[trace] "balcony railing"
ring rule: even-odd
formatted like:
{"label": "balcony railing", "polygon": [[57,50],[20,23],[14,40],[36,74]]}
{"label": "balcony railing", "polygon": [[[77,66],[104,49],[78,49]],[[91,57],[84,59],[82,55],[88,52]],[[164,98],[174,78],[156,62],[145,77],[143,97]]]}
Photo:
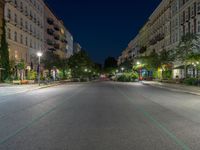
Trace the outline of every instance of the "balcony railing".
{"label": "balcony railing", "polygon": [[50,35],[53,35],[54,34],[54,30],[52,29],[47,29],[47,33]]}
{"label": "balcony railing", "polygon": [[60,29],[58,25],[54,25],[54,29],[57,31],[61,30]]}
{"label": "balcony railing", "polygon": [[56,43],[55,45],[54,43],[54,48],[56,49],[60,49],[60,44]]}
{"label": "balcony railing", "polygon": [[48,24],[53,25],[54,24],[54,20],[51,18],[47,18],[47,20]]}
{"label": "balcony railing", "polygon": [[54,43],[52,40],[48,39],[47,40],[47,44],[51,46],[55,44]]}

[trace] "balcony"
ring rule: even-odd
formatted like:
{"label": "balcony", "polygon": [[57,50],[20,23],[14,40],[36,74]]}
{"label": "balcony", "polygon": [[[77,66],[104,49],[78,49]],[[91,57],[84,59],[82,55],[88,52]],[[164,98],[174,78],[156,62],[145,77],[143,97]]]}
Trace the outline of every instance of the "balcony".
{"label": "balcony", "polygon": [[54,48],[56,49],[60,49],[60,44],[56,43],[55,45],[54,43]]}
{"label": "balcony", "polygon": [[51,46],[55,45],[54,44],[54,42],[52,40],[48,39],[47,40],[47,44]]}
{"label": "balcony", "polygon": [[47,29],[47,33],[50,35],[53,35],[54,34],[54,30],[52,29]]}
{"label": "balcony", "polygon": [[60,36],[57,34],[55,34],[54,37],[55,40],[60,40]]}
{"label": "balcony", "polygon": [[54,25],[54,29],[57,31],[61,30],[59,29],[61,28],[57,25]]}
{"label": "balcony", "polygon": [[142,54],[147,51],[147,47],[146,46],[142,46],[139,51],[140,53],[141,54]]}
{"label": "balcony", "polygon": [[51,18],[47,18],[47,21],[49,25],[53,25],[54,24],[54,20]]}
{"label": "balcony", "polygon": [[63,42],[61,43],[65,43],[68,44],[68,41],[64,39],[60,40]]}
{"label": "balcony", "polygon": [[156,38],[154,38],[150,40],[149,43],[150,45],[154,45],[158,42],[154,39]]}
{"label": "balcony", "polygon": [[48,48],[49,51],[56,51],[56,49],[54,48]]}

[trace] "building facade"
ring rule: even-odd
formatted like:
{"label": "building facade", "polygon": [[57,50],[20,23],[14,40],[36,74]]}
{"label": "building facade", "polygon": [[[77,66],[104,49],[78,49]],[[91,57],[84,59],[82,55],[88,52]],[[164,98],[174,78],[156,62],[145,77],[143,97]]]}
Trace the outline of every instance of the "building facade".
{"label": "building facade", "polygon": [[73,45],[73,53],[75,54],[81,51],[82,48],[80,44],[75,42]]}
{"label": "building facade", "polygon": [[73,54],[73,45],[74,41],[73,43],[73,37],[71,33],[66,29],[66,33],[67,47],[66,46],[67,53],[67,58],[71,57]]}
{"label": "building facade", "polygon": [[5,3],[4,5],[4,0],[1,0],[0,3],[0,39],[1,41],[2,29],[3,25],[4,13],[4,7]]}
{"label": "building facade", "polygon": [[6,25],[7,39],[9,47],[10,60],[13,60],[17,64],[20,60],[24,60],[28,68],[31,64],[38,51],[42,51],[44,48],[44,4],[43,0],[8,0],[5,4],[5,14],[4,16],[6,21]]}
{"label": "building facade", "polygon": [[[200,0],[162,0],[160,4],[150,16],[145,24],[138,33],[138,34],[129,44],[125,51],[127,51],[127,48],[131,47],[134,56],[133,59],[138,56],[149,55],[153,51],[158,53],[165,49],[166,50],[172,50],[177,47],[177,46],[181,40],[182,36],[188,33],[200,34]],[[184,76],[183,69],[174,69],[173,73],[174,78],[178,76],[182,79]],[[174,68],[182,64],[179,62],[174,62]],[[126,56],[125,55],[121,55],[119,60],[124,60]],[[193,75],[192,71],[190,71]]]}
{"label": "building facade", "polygon": [[55,16],[51,9],[46,5],[45,6],[45,26],[45,39],[45,51],[51,51],[60,56],[60,58],[67,58],[67,45],[68,43],[66,35],[66,29],[63,22]]}
{"label": "building facade", "polygon": [[149,39],[149,50],[154,50],[157,52],[159,52],[163,50],[164,49],[168,49],[170,45],[170,18],[171,20],[170,3],[171,3],[170,0],[163,0],[160,4],[152,14],[149,18]]}

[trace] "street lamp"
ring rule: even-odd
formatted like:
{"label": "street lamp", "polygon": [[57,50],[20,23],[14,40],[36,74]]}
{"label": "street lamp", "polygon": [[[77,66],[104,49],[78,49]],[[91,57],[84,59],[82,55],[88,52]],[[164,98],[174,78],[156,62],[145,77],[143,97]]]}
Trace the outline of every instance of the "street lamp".
{"label": "street lamp", "polygon": [[122,73],[124,71],[124,67],[122,67],[121,69]]}
{"label": "street lamp", "polygon": [[140,62],[138,60],[137,65],[140,65]]}
{"label": "street lamp", "polygon": [[43,54],[41,53],[43,52],[37,52],[38,60],[38,83],[40,87],[40,60]]}

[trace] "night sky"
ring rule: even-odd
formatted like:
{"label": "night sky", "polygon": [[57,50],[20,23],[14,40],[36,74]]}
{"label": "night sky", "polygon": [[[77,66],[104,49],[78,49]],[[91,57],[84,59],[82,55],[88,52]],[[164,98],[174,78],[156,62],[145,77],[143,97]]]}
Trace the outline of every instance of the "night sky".
{"label": "night sky", "polygon": [[74,40],[80,43],[83,48],[87,51],[92,59],[96,62],[103,63],[104,59],[108,56],[113,56],[117,58],[121,53],[122,50],[127,47],[128,42],[137,34],[139,29],[144,25],[150,15],[160,2],[162,0],[119,0],[121,1],[113,0],[45,0],[53,10],[56,15],[64,21],[66,27],[67,27],[74,37]]}

